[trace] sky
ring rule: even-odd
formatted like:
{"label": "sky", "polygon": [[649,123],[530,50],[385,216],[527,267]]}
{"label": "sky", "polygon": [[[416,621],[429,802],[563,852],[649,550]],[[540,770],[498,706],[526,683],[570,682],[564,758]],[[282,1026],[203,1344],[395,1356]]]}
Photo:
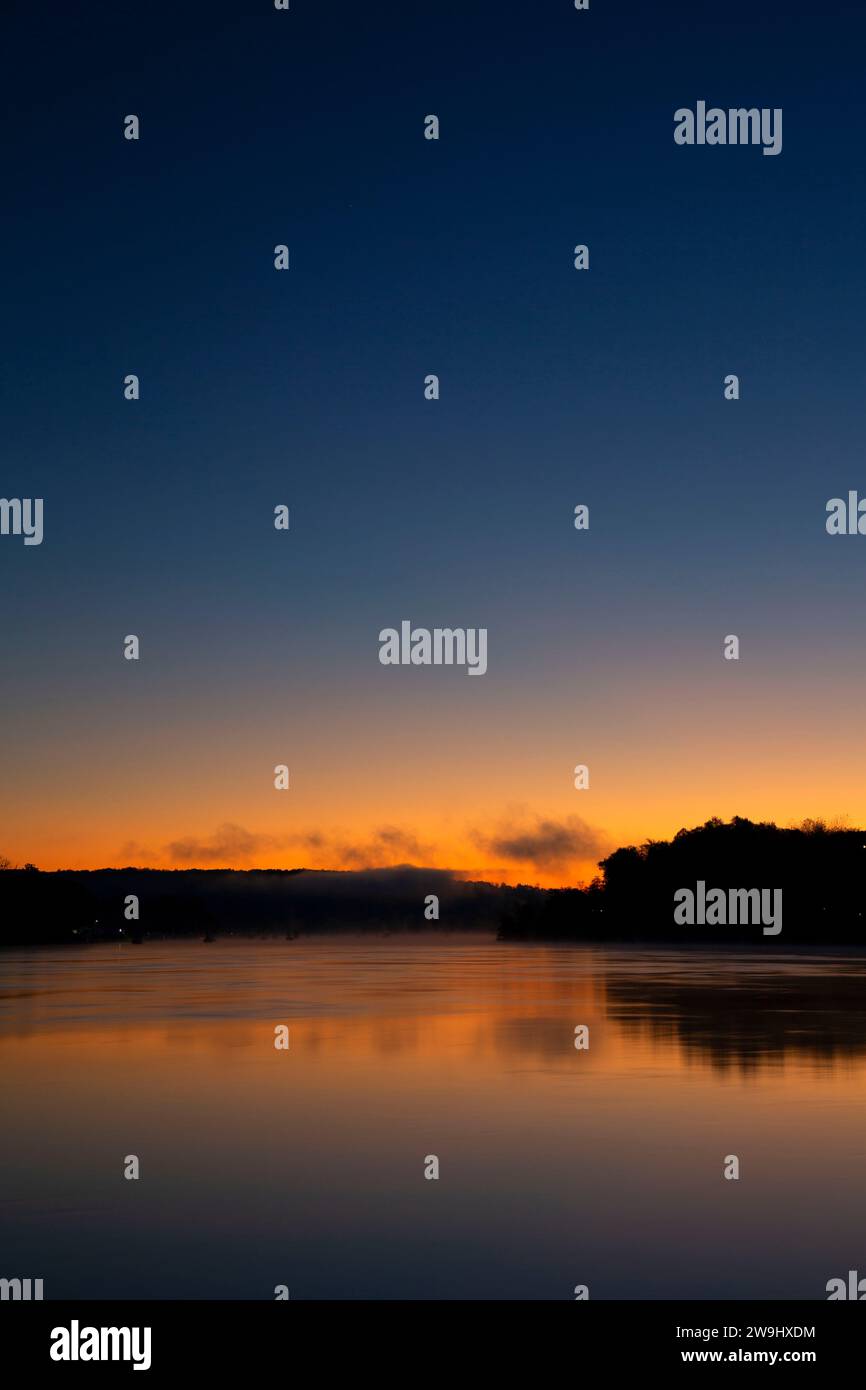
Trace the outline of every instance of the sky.
{"label": "sky", "polygon": [[[827,536],[826,502],[866,485],[862,456],[864,365],[862,15],[855,4],[685,3],[456,3],[253,3],[76,7],[11,5],[0,90],[4,203],[3,496],[44,498],[43,544],[0,535],[1,854],[47,868],[122,865],[351,868],[409,862],[507,882],[582,883],[609,849],[734,813],[789,824],[814,815],[866,824],[863,605],[866,536]],[[783,148],[677,146],[673,112],[697,104],[783,108]],[[379,631],[412,625],[487,628],[489,669],[382,666]],[[140,636],[140,661],[123,659],[125,635]],[[141,400],[124,400],[126,374],[140,376]],[[727,634],[740,636],[740,661],[722,658]],[[574,245],[589,246],[590,270],[574,270]],[[122,138],[127,114],[140,116],[140,140]],[[276,505],[290,507],[290,530],[273,529]],[[440,400],[424,400],[427,374],[440,376]],[[740,400],[724,400],[727,374],[740,376]],[[274,790],[275,765],[290,767],[289,790]],[[575,505],[590,507],[589,530],[573,528]],[[277,244],[289,246],[290,270],[274,270]],[[574,765],[589,767],[589,789],[574,789]],[[440,117],[439,141],[423,138],[429,113]]]}

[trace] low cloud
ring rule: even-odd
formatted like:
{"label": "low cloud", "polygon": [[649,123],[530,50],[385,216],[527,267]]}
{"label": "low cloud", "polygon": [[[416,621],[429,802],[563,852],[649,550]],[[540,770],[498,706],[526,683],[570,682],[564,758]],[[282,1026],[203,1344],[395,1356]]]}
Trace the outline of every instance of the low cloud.
{"label": "low cloud", "polygon": [[188,837],[172,841],[165,848],[170,858],[176,862],[225,864],[240,860],[249,860],[252,856],[270,852],[282,847],[285,842],[276,837],[251,832],[239,825],[227,822],[221,825],[209,839]]}
{"label": "low cloud", "polygon": [[339,831],[327,832],[316,830],[279,836],[254,832],[236,823],[225,822],[208,837],[190,835],[168,842],[161,857],[134,842],[127,842],[119,856],[126,862],[148,862],[166,856],[175,863],[225,866],[257,860],[261,867],[269,856],[295,850],[300,868],[310,857],[327,867],[356,869],[389,867],[409,863],[422,864],[433,857],[433,848],[419,840],[414,833],[391,825],[382,826],[363,839],[354,839]]}
{"label": "low cloud", "polygon": [[370,839],[357,843],[342,843],[336,840],[331,847],[340,864],[350,867],[379,867],[413,862],[417,864],[433,857],[434,852],[431,846],[423,843],[412,833],[393,826],[385,826],[374,832]]}
{"label": "low cloud", "polygon": [[500,859],[513,862],[524,862],[544,871],[558,870],[573,865],[575,861],[596,861],[607,852],[610,844],[605,833],[575,815],[558,820],[537,817],[533,824],[511,822],[503,824],[492,834],[472,833],[472,840],[481,848]]}
{"label": "low cloud", "polygon": [[[117,860],[124,864],[167,862],[189,866],[243,866],[268,867],[276,858],[284,863],[290,853],[294,867],[353,870],[380,869],[409,865],[428,866],[438,859],[435,846],[420,839],[411,829],[386,824],[361,837],[350,836],[340,829],[297,832],[280,835],[255,832],[233,822],[223,822],[209,836],[182,835],[155,851],[130,840],[122,848]],[[548,874],[573,869],[576,863],[596,862],[612,848],[606,834],[577,816],[554,819],[528,816],[518,807],[488,831],[471,830],[466,837],[497,865],[520,864]]]}
{"label": "low cloud", "polygon": [[117,856],[123,865],[132,865],[153,862],[157,857],[153,851],[134,840],[128,840],[122,846]]}

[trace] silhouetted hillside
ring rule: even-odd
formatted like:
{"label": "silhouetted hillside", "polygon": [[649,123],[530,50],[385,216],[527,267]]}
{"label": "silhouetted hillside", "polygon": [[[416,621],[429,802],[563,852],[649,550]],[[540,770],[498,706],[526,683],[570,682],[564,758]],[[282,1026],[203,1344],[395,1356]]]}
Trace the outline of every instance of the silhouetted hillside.
{"label": "silhouetted hillside", "polygon": [[[736,817],[729,823],[714,819],[667,840],[618,849],[600,863],[603,875],[587,888],[551,890],[464,882],[446,870],[411,867],[341,872],[298,870],[159,870],[135,868],[43,873],[32,867],[0,871],[0,945],[52,943],[168,935],[209,937],[221,933],[312,932],[324,930],[499,929],[500,940],[552,939],[609,941],[738,942],[797,944],[866,943],[866,831],[829,828],[816,821],[791,830]],[[782,890],[782,931],[765,936],[760,922],[678,924],[674,918],[674,893],[702,884],[706,890]],[[139,899],[139,919],[131,921],[124,909],[130,895]],[[439,920],[424,915],[430,894],[439,898]]]}
{"label": "silhouetted hillside", "polygon": [[[162,936],[213,936],[220,933],[244,934],[313,932],[318,930],[495,929],[513,889],[458,880],[450,871],[407,867],[343,872],[296,870],[161,870],[133,868],[43,873],[31,867],[0,871],[0,945],[54,943]],[[424,916],[430,894],[439,898],[439,921]],[[128,897],[138,898],[138,921],[126,916]]]}
{"label": "silhouetted hillside", "polygon": [[[738,941],[817,944],[866,941],[866,831],[828,828],[820,822],[805,822],[800,828],[788,829],[735,817],[728,824],[715,818],[694,829],[681,829],[671,841],[647,842],[644,846],[620,848],[599,863],[604,875],[585,890],[559,890],[519,899],[505,912],[500,933],[503,939],[657,940],[699,942]],[[677,924],[674,919],[674,893],[683,888],[694,890],[700,881],[707,890],[782,889],[782,931],[776,936],[763,935],[761,924]]]}

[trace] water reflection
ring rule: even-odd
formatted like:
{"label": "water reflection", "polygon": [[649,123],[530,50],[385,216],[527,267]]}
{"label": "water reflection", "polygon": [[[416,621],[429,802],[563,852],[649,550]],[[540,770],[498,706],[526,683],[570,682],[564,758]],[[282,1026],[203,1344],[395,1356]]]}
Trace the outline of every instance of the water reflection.
{"label": "water reflection", "polygon": [[[590,1282],[593,1297],[822,1297],[827,1278],[866,1263],[859,1236],[866,1029],[866,956],[857,953],[701,952],[503,944],[486,939],[367,937],[104,947],[7,954],[0,993],[0,1102],[4,1115],[0,1224],[4,1259],[46,1282],[47,1297],[270,1297],[277,1282],[289,1283],[293,1298],[568,1298],[575,1282]],[[741,1155],[742,1181],[724,1183],[721,1160],[731,1151]],[[140,1155],[143,1179],[125,1184],[120,1167],[127,1152]],[[423,1158],[432,1152],[442,1160],[440,1183],[423,1181]],[[288,1053],[272,1046],[277,1023],[291,1028]],[[574,1050],[574,1027],[589,1024],[590,1050]]]}
{"label": "water reflection", "polygon": [[866,959],[862,955],[808,954],[777,957],[770,955],[696,958],[673,952],[670,959],[630,960],[624,969],[612,964],[606,969],[608,1016],[636,1041],[643,1037],[679,1045],[686,1061],[697,1064],[708,1059],[714,1067],[750,1070],[783,1062],[786,1056],[811,1059],[818,1067],[861,1057],[866,1050]]}

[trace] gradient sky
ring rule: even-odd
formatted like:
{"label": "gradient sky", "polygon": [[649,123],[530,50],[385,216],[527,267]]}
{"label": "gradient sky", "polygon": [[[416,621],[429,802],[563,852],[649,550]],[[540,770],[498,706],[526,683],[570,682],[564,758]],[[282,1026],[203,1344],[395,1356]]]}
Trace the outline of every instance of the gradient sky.
{"label": "gradient sky", "polygon": [[[289,14],[240,0],[228,5],[12,5],[2,94],[5,324],[3,496],[45,497],[45,543],[2,537],[2,854],[48,868],[121,864],[351,867],[413,861],[511,881],[580,882],[605,850],[721,814],[790,821],[820,815],[866,823],[864,604],[866,537],[827,537],[826,500],[866,486],[862,455],[864,352],[863,16],[856,4],[592,2],[587,14],[568,3],[293,3]],[[488,628],[489,672],[380,666],[378,632],[407,618],[417,625]],[[672,113],[701,99],[720,106],[783,107],[784,149],[677,147]],[[125,634],[141,636],[141,662],[121,659]],[[725,634],[741,636],[740,663],[721,659]],[[273,531],[275,504],[291,506],[291,532]],[[590,273],[572,269],[575,243],[590,245]],[[292,270],[274,272],[273,246],[289,244]],[[273,790],[274,764],[290,765],[291,791]],[[141,376],[141,401],[122,399],[126,373]],[[141,141],[121,138],[128,112],[141,116]],[[590,505],[591,531],[573,531],[576,503]],[[591,790],[575,792],[571,769],[589,764]],[[440,374],[441,400],[424,401],[423,378]],[[740,374],[741,400],[722,399],[728,372]],[[429,112],[441,119],[439,143],[422,138]]]}

